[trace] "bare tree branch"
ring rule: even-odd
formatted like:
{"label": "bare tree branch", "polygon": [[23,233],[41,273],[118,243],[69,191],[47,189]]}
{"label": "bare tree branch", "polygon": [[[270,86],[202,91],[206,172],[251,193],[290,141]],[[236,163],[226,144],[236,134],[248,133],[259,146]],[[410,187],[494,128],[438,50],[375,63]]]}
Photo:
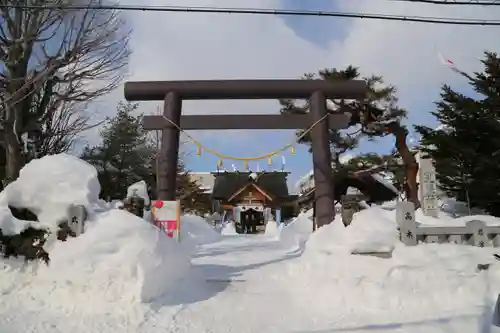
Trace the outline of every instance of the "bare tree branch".
{"label": "bare tree branch", "polygon": [[[28,0],[33,4],[50,4],[58,6],[43,10],[34,9],[4,8],[0,10],[0,59],[4,69],[0,76],[0,121],[7,158],[6,172],[8,178],[15,179],[23,163],[21,136],[26,133],[36,135],[38,154],[59,152],[69,148],[74,137],[79,133],[97,124],[88,124],[88,117],[82,114],[78,102],[83,105],[110,92],[118,86],[122,79],[129,54],[128,43],[130,32],[118,11],[104,11],[96,9],[74,10],[66,9],[68,5],[77,4],[99,5],[105,0]],[[12,5],[18,1],[11,0]]]}

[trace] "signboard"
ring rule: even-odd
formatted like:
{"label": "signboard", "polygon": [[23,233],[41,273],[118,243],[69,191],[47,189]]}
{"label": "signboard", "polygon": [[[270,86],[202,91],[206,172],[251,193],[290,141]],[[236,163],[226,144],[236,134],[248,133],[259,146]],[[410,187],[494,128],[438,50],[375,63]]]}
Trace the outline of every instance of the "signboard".
{"label": "signboard", "polygon": [[417,225],[415,219],[415,207],[414,203],[410,202],[398,202],[396,205],[396,221],[399,227],[400,239],[404,244],[409,245],[418,245],[417,234]]}
{"label": "signboard", "polygon": [[154,223],[157,227],[166,232],[168,236],[174,238],[179,241],[180,237],[180,201],[162,201],[158,200],[153,202],[152,207],[152,214]]}
{"label": "signboard", "polygon": [[419,187],[420,197],[422,208],[424,215],[429,216],[438,217],[438,198],[437,194],[436,173],[435,169],[430,159],[420,159],[420,169],[419,173],[420,177],[419,181],[420,183]]}

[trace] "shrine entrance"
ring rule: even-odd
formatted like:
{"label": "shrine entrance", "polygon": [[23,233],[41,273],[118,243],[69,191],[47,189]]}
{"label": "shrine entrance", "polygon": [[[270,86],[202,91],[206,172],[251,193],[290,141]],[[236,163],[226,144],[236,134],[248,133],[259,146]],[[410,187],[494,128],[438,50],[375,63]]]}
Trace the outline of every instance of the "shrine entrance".
{"label": "shrine entrance", "polygon": [[241,212],[241,222],[242,228],[244,233],[249,234],[255,234],[258,232],[257,227],[263,225],[264,225],[264,215],[262,211],[258,211],[254,209],[250,208]]}
{"label": "shrine entrance", "polygon": [[[176,185],[180,130],[275,129],[300,129],[311,128],[312,153],[315,187],[315,198],[314,205],[317,227],[328,224],[335,218],[334,203],[333,178],[329,140],[329,129],[343,129],[349,126],[349,113],[342,110],[332,113],[328,112],[325,99],[364,99],[367,91],[366,81],[358,80],[333,82],[322,80],[298,80],[226,80],[126,82],[124,89],[125,99],[129,101],[164,101],[163,115],[144,116],[143,121],[144,130],[162,130],[161,147],[159,157],[159,171],[157,189],[158,200],[176,200]],[[182,100],[224,100],[226,99],[308,99],[310,112],[306,114],[283,115],[279,114],[229,115],[181,115]]]}

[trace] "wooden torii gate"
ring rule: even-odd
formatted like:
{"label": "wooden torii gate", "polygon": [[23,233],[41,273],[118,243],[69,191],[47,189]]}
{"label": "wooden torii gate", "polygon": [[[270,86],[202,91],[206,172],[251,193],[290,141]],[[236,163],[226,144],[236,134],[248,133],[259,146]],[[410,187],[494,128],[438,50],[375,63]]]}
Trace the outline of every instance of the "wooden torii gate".
{"label": "wooden torii gate", "polygon": [[[157,115],[144,116],[143,127],[147,130],[162,130],[160,154],[160,164],[157,188],[158,200],[175,200],[178,155],[179,151],[179,130],[172,123],[176,124],[184,130],[263,129],[304,129],[319,121],[311,132],[313,165],[315,185],[315,206],[316,223],[318,227],[329,223],[335,218],[333,179],[329,138],[329,129],[342,129],[348,127],[349,117],[343,114],[331,114],[327,117],[326,99],[363,99],[367,91],[366,81],[357,80],[338,82],[331,82],[323,80],[302,80],[223,80],[126,82],[124,90],[126,101],[164,101],[163,116]],[[225,100],[227,99],[309,99],[310,114],[292,115],[271,114],[249,115],[182,115],[182,100]]]}

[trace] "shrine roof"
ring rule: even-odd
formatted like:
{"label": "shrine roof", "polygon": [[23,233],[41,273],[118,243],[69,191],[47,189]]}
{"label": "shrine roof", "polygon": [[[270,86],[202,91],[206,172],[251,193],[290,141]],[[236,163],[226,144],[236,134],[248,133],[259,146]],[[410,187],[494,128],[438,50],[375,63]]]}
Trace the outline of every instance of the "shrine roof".
{"label": "shrine roof", "polygon": [[255,180],[250,179],[252,172],[221,172],[217,173],[214,173],[215,178],[215,182],[212,196],[215,199],[228,199],[235,193],[242,188],[251,183],[255,183],[260,188],[268,194],[278,199],[285,199],[289,197],[287,182],[287,172],[259,172],[253,173],[257,175]]}

